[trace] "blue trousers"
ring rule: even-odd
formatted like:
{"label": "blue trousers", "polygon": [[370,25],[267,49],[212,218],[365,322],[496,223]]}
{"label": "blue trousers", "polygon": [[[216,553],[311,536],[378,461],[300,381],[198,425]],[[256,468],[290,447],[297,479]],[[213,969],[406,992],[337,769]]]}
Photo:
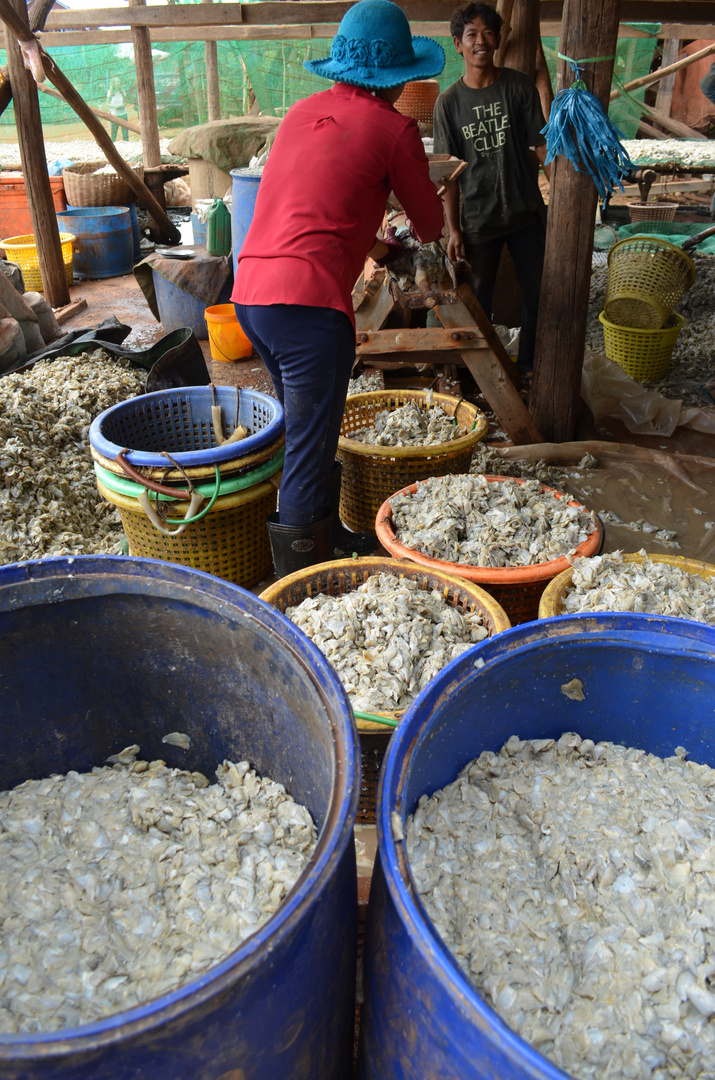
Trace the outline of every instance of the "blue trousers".
{"label": "blue trousers", "polygon": [[352,324],[345,313],[333,309],[290,305],[249,306],[235,303],[236,313],[241,326],[268,369],[277,395],[285,410],[286,450],[279,504],[279,523],[290,526],[306,526],[322,520],[329,511],[325,493],[325,480],[333,468],[349,381],[355,358],[355,338]]}
{"label": "blue trousers", "polygon": [[534,353],[545,245],[545,227],[540,220],[530,226],[506,236],[478,244],[471,242],[468,236],[464,237],[465,253],[472,270],[472,285],[477,299],[487,315],[491,320],[493,298],[497,272],[503,247],[506,243],[513,260],[516,276],[522,291],[523,303],[517,366],[523,374],[533,370]]}

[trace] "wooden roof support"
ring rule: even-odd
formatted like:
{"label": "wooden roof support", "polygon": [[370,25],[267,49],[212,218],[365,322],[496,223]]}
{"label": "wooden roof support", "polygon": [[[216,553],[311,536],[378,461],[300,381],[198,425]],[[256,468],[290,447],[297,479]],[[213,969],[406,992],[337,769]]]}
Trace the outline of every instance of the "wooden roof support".
{"label": "wooden roof support", "polygon": [[[89,130],[104,153],[108,161],[124,180],[160,226],[168,242],[178,244],[180,240],[179,230],[172,224],[165,211],[134,170],[125,161],[117,151],[111,138],[69,80],[60,70],[54,61],[37,42],[46,75]],[[26,42],[37,41],[24,20],[16,11],[8,0],[0,0],[0,17],[10,32],[7,36]],[[32,136],[42,144],[42,157],[44,162],[44,147],[38,106],[36,119],[32,120],[35,130]],[[21,6],[23,0],[16,0]],[[26,176],[29,185],[31,179]]]}
{"label": "wooden roof support", "polygon": [[[161,165],[161,155],[150,35],[147,26],[135,26],[132,30],[132,35],[137,83],[138,106],[142,139],[143,163],[146,168],[153,168]],[[130,7],[145,7],[145,0],[129,0]]]}
{"label": "wooden roof support", "polygon": [[205,41],[205,54],[207,89],[207,113],[209,121],[220,119],[220,89],[218,67],[218,53],[216,41]]}
{"label": "wooden roof support", "polygon": [[536,73],[537,50],[540,44],[540,29],[539,18],[540,0],[514,0],[511,22],[511,32],[505,56],[506,66],[522,71],[534,81]]}
{"label": "wooden roof support", "polygon": [[[565,157],[558,156],[552,164],[545,259],[537,333],[534,377],[529,410],[546,441],[560,442],[574,438],[580,403],[580,389],[585,343],[597,192],[589,174],[576,171]],[[563,29],[559,47],[561,53],[576,60],[592,57],[612,57],[599,63],[583,65],[583,80],[606,108],[611,83],[621,0],[603,0],[598,5],[589,0],[565,0]],[[573,77],[566,61],[559,61],[558,89],[572,84]]]}
{"label": "wooden roof support", "polygon": [[[52,307],[62,307],[70,302],[70,294],[62,254],[56,211],[47,167],[37,88],[33,75],[25,69],[22,52],[16,39],[8,35],[7,57],[14,102],[20,155],[25,182],[32,225],[45,297]],[[9,8],[28,37],[32,36],[27,20],[27,13],[24,0],[14,0],[15,9]]]}

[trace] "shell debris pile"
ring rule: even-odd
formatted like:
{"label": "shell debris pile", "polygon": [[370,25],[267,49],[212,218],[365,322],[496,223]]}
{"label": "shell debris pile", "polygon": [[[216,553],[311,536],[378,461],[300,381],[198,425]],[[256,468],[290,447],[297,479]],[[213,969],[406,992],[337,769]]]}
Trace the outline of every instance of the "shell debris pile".
{"label": "shell debris pile", "polygon": [[368,711],[405,709],[435,674],[473,644],[489,635],[479,613],[462,613],[446,601],[440,590],[421,590],[417,581],[378,572],[353,591],[336,596],[321,594],[304,599],[301,604],[286,610],[286,615],[315,642],[336,670],[355,709]]}
{"label": "shell debris pile", "polygon": [[393,410],[381,410],[376,413],[372,425],[358,430],[349,437],[364,444],[395,447],[437,445],[447,443],[462,437],[466,434],[465,428],[458,424],[439,404],[424,408],[414,401],[409,401]]}
{"label": "shell debris pile", "polygon": [[406,828],[406,851],[417,890],[437,930],[465,974],[512,1029],[576,1080],[607,1077],[652,1080],[715,1077],[715,853],[715,770],[686,760],[682,747],[667,759],[609,743],[597,743],[572,733],[555,740],[522,741],[513,735],[498,754],[487,752],[465,767],[453,784],[420,801]]}
{"label": "shell debris pile", "polygon": [[315,848],[316,831],[308,811],[289,796],[281,784],[257,776],[247,763],[224,762],[216,769],[217,783],[211,784],[203,774],[167,768],[163,761],[138,761],[136,744],[109,759],[111,766],[28,782],[0,795],[0,1031],[8,1033],[58,1030],[87,1023],[165,994],[204,973],[236,949],[272,915],[294,885]]}
{"label": "shell debris pile", "polygon": [[384,379],[380,372],[364,372],[354,378],[350,379],[348,387],[348,396],[384,390]]}
{"label": "shell debris pile", "polygon": [[643,562],[623,562],[621,552],[589,558],[579,558],[574,561],[571,584],[562,598],[562,613],[620,611],[686,618],[715,625],[715,577],[709,578],[666,563],[652,561],[641,551]]}
{"label": "shell debris pile", "polygon": [[94,417],[111,405],[143,393],[147,373],[124,360],[110,358],[100,350],[93,353],[38,362],[29,371],[10,374],[0,379],[0,471],[3,481],[0,491],[0,564],[64,554],[121,553],[122,531],[117,512],[102,499],[97,488],[88,441],[89,426]]}
{"label": "shell debris pile", "polygon": [[530,479],[520,483],[515,479],[489,481],[485,476],[469,474],[434,477],[420,484],[414,494],[397,494],[390,499],[394,527],[399,541],[405,546],[444,561],[487,567],[526,566],[553,560],[573,553],[597,527],[595,515],[580,505],[569,506],[570,495],[559,498],[554,491],[543,491],[541,482]]}

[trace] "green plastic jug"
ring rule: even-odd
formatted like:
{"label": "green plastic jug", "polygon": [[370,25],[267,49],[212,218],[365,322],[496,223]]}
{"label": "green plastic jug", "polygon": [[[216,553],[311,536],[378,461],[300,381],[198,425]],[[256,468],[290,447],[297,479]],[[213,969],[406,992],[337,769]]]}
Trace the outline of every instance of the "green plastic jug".
{"label": "green plastic jug", "polygon": [[207,215],[207,251],[210,256],[229,256],[231,249],[231,216],[222,199],[216,197]]}

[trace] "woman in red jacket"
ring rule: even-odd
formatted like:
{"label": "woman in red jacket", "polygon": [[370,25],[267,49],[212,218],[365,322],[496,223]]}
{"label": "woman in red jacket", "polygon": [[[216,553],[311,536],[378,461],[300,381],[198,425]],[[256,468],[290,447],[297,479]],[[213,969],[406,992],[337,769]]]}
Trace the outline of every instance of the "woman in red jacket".
{"label": "woman in red jacket", "polygon": [[335,458],[347,388],[355,356],[355,327],[351,294],[368,254],[379,259],[388,255],[390,245],[376,238],[390,190],[395,192],[422,243],[438,239],[443,227],[443,206],[429,177],[427,160],[416,123],[392,108],[407,80],[432,77],[444,67],[444,50],[429,38],[412,37],[404,12],[390,0],[361,0],[344,16],[327,59],[304,63],[309,70],[336,83],[332,88],[295,103],[282,121],[261,178],[253,220],[239,255],[233,297],[239,322],[266,365],[286,414],[286,452],[278,514],[268,519],[275,569],[280,576],[333,557],[333,552],[370,551],[374,538],[345,530],[338,518],[340,467]]}

